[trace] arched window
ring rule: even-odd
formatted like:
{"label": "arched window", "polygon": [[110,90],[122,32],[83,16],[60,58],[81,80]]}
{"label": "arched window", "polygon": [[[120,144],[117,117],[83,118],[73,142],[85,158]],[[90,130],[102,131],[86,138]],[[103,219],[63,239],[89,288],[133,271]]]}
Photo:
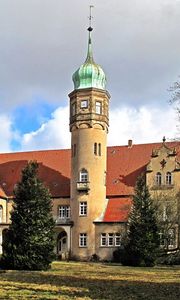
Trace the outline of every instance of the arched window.
{"label": "arched window", "polygon": [[172,176],[171,172],[167,172],[166,175],[166,183],[167,185],[171,185],[172,183]]}
{"label": "arched window", "polygon": [[97,143],[94,143],[94,154],[97,155]]}
{"label": "arched window", "polygon": [[98,146],[98,155],[101,156],[101,143],[99,143]]}
{"label": "arched window", "polygon": [[2,223],[3,219],[3,208],[1,204],[0,206],[0,223]]}
{"label": "arched window", "polygon": [[157,172],[156,176],[155,177],[155,181],[156,185],[161,185],[162,183],[162,176],[160,172]]}
{"label": "arched window", "polygon": [[88,180],[88,173],[86,169],[82,169],[80,172],[80,182],[87,182]]}

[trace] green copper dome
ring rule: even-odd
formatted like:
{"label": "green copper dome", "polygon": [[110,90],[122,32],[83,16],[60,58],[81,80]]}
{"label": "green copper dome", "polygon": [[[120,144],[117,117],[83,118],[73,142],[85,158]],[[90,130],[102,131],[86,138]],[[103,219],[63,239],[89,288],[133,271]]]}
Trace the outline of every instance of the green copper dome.
{"label": "green copper dome", "polygon": [[89,88],[91,87],[105,90],[106,84],[106,77],[104,72],[102,68],[97,64],[94,61],[92,53],[91,34],[92,29],[90,26],[88,29],[89,32],[88,47],[87,57],[85,61],[75,73],[74,73],[72,78],[74,83],[74,89],[80,89]]}

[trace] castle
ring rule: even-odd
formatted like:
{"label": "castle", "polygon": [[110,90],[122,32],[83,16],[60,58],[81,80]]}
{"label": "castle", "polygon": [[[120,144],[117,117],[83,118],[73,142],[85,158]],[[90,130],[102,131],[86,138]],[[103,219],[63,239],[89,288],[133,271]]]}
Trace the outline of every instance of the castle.
{"label": "castle", "polygon": [[[166,142],[164,138],[162,143],[142,144],[134,145],[131,139],[125,146],[107,147],[107,138],[109,123],[109,104],[110,96],[106,89],[106,75],[100,66],[96,64],[93,58],[91,39],[92,30],[91,25],[88,29],[88,48],[86,60],[73,75],[74,89],[69,95],[70,101],[70,122],[69,127],[71,134],[71,150],[50,150],[0,154],[0,254],[2,250],[3,231],[7,229],[10,223],[10,212],[12,208],[14,187],[20,179],[22,168],[31,160],[36,160],[39,164],[39,176],[51,192],[53,206],[52,211],[56,224],[54,228],[57,242],[55,251],[60,258],[65,258],[67,254],[76,259],[89,259],[95,254],[104,260],[110,260],[115,249],[121,245],[123,236],[126,231],[128,218],[132,203],[132,197],[136,180],[141,173],[145,174],[147,184],[151,193],[157,193],[169,197],[178,192],[180,185],[180,142]],[[179,234],[178,221],[169,230],[170,238],[168,244],[169,249],[176,249],[179,245]],[[162,246],[164,242],[162,233],[160,233]]]}

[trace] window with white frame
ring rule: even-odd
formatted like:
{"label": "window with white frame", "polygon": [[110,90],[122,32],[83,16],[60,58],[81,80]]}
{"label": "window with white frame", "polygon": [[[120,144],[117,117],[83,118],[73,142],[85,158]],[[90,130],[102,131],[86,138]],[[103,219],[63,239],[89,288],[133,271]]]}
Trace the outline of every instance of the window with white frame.
{"label": "window with white frame", "polygon": [[59,218],[62,219],[66,219],[70,218],[70,206],[59,206]]}
{"label": "window with white frame", "polygon": [[165,221],[167,220],[167,206],[165,203],[162,208],[162,220]]}
{"label": "window with white frame", "polygon": [[87,233],[80,233],[79,236],[79,247],[87,247]]}
{"label": "window with white frame", "polygon": [[120,246],[121,244],[121,237],[120,233],[115,233],[115,237],[114,235],[115,241],[115,246]]}
{"label": "window with white frame", "polygon": [[162,176],[160,172],[157,172],[155,178],[155,184],[157,185],[161,185],[162,183]]}
{"label": "window with white frame", "polygon": [[114,244],[114,237],[113,233],[108,233],[108,246],[113,246]]}
{"label": "window with white frame", "polygon": [[100,243],[101,247],[117,247],[121,245],[121,234],[117,232],[118,233],[101,233],[101,238]]}
{"label": "window with white frame", "polygon": [[168,234],[168,246],[173,247],[175,246],[175,230],[176,229],[173,228],[169,229]]}
{"label": "window with white frame", "polygon": [[160,246],[163,247],[166,245],[165,239],[164,232],[160,231],[162,232],[159,232],[159,236]]}
{"label": "window with white frame", "polygon": [[79,204],[79,216],[86,216],[87,214],[87,202],[85,201],[81,202]]}
{"label": "window with white frame", "polygon": [[101,233],[101,246],[107,246],[107,234],[105,233]]}
{"label": "window with white frame", "polygon": [[88,100],[81,100],[81,108],[87,108],[88,106]]}
{"label": "window with white frame", "polygon": [[97,114],[101,114],[102,112],[102,103],[98,101],[96,101],[95,108],[95,110]]}
{"label": "window with white frame", "polygon": [[86,169],[82,169],[80,172],[80,182],[87,182],[88,180],[88,173]]}
{"label": "window with white frame", "polygon": [[171,172],[167,172],[166,175],[166,185],[171,185],[172,183],[172,176]]}
{"label": "window with white frame", "polygon": [[160,241],[160,246],[163,247],[171,248],[176,247],[176,239],[175,230],[174,228],[170,228],[166,234],[164,233],[166,232],[162,231],[159,233]]}
{"label": "window with white frame", "polygon": [[0,207],[0,224],[3,220],[3,208],[1,204]]}

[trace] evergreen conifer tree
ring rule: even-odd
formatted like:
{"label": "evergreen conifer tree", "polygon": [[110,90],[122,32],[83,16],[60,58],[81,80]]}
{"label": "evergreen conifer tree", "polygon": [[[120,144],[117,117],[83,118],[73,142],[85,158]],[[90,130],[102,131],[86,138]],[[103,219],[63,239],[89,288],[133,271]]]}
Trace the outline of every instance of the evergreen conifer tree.
{"label": "evergreen conifer tree", "polygon": [[50,194],[48,190],[38,178],[38,165],[36,161],[32,161],[23,169],[21,182],[18,183],[14,191],[14,200],[13,209],[11,213],[11,222],[9,229],[6,234],[3,244],[3,253],[1,261],[1,266],[7,269],[40,270],[44,270],[48,269],[54,257],[53,248],[54,250],[54,223],[51,211],[52,207]]}
{"label": "evergreen conifer tree", "polygon": [[157,255],[157,251],[159,247],[159,239],[158,228],[156,220],[155,208],[153,205],[148,189],[146,185],[144,176],[142,174],[137,180],[135,188],[135,193],[133,197],[133,205],[132,210],[129,217],[127,238],[123,252],[123,256],[122,263],[126,265],[143,266],[153,266]]}

